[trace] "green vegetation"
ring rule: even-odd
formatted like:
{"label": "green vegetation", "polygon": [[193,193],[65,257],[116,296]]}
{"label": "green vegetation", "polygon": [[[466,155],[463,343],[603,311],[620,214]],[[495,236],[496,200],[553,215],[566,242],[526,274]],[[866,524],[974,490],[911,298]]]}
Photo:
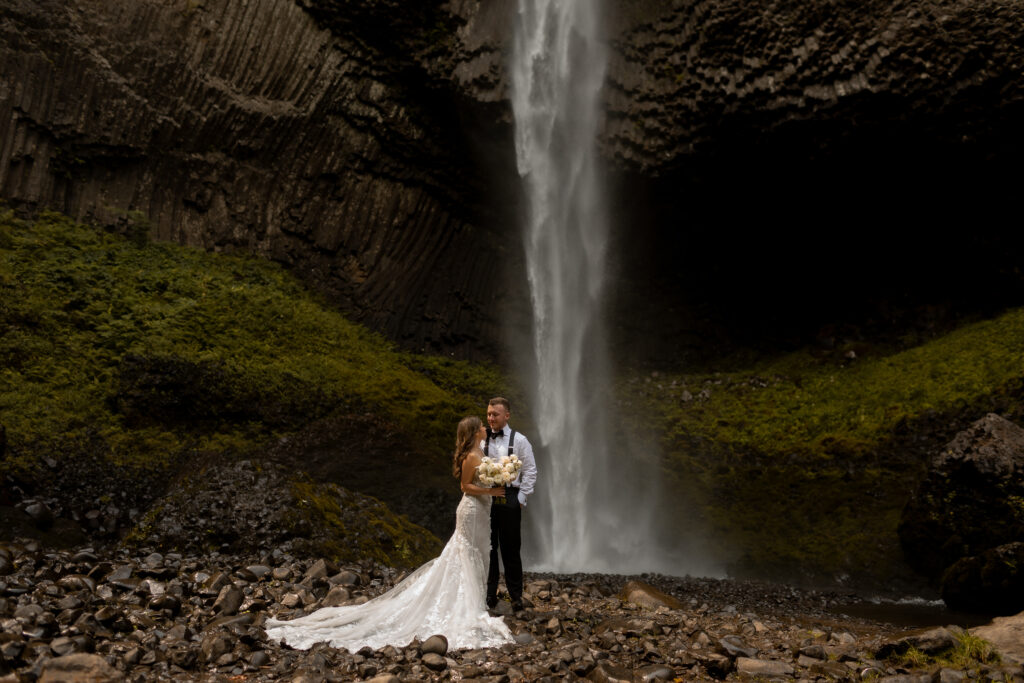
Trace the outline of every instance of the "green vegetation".
{"label": "green vegetation", "polygon": [[[843,366],[821,361],[807,352],[796,353],[734,373],[661,378],[663,386],[675,380],[678,388],[653,406],[672,427],[671,435],[688,438],[701,437],[730,448],[770,454],[798,453],[827,458],[830,453],[862,452],[884,440],[899,423],[916,419],[929,411],[943,412],[973,403],[1001,387],[1024,378],[1024,309],[1015,309],[993,320],[973,324],[925,344],[889,355],[861,358]],[[705,390],[711,395],[707,400],[679,401],[679,395],[687,388],[694,396]]]}
{"label": "green vegetation", "polygon": [[373,498],[352,493],[331,484],[316,484],[304,478],[293,482],[291,492],[297,502],[291,523],[298,530],[311,529],[306,551],[338,562],[365,559],[373,559],[390,566],[415,567],[436,556],[442,548],[441,542],[432,534],[395,514],[384,504]]}
{"label": "green vegetation", "polygon": [[925,653],[914,647],[910,647],[902,652],[896,651],[888,657],[888,661],[895,665],[915,669],[927,669],[931,667],[946,667],[964,671],[973,671],[979,674],[979,680],[991,680],[980,676],[986,667],[1001,664],[1001,658],[991,643],[966,631],[953,633],[957,641],[954,647],[934,654]]}
{"label": "green vegetation", "polygon": [[196,249],[126,238],[46,212],[30,223],[0,206],[0,413],[15,455],[2,466],[26,469],[41,455],[59,457],[77,444],[100,445],[105,455],[117,462],[161,467],[184,449],[240,454],[336,411],[369,411],[401,425],[415,425],[415,439],[445,462],[458,418],[483,412],[483,401],[505,383],[495,368],[399,352],[380,337],[351,322],[311,294],[281,267],[253,257],[215,254]]}
{"label": "green vegetation", "polygon": [[[662,447],[667,456],[665,476],[697,506],[724,552],[740,549],[733,569],[759,574],[793,575],[794,569],[812,575],[874,572],[880,577],[890,576],[902,557],[895,534],[899,514],[924,468],[923,455],[932,455],[951,434],[938,433],[955,419],[975,419],[998,405],[1016,415],[1024,402],[1024,311],[1018,308],[991,320],[970,324],[940,338],[904,350],[844,355],[841,363],[805,351],[758,362],[726,373],[666,374],[621,382],[618,395],[626,412],[649,433],[663,434]],[[923,453],[896,441],[899,434],[912,432],[926,444]]]}

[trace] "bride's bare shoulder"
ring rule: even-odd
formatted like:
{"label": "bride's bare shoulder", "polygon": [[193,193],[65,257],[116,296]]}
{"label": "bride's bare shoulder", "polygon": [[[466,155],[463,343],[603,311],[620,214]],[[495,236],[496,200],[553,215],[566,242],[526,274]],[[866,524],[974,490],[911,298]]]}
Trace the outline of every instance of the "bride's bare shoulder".
{"label": "bride's bare shoulder", "polygon": [[466,463],[474,467],[478,466],[482,461],[482,453],[478,450],[472,450],[466,457]]}

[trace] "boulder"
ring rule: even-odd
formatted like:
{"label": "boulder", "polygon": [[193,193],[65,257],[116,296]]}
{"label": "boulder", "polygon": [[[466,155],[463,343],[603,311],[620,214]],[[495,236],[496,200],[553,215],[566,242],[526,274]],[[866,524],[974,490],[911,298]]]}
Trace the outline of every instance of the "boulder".
{"label": "boulder", "polygon": [[898,531],[907,561],[917,570],[933,579],[939,579],[947,569],[961,558],[975,556],[1005,544],[1024,539],[1024,430],[996,414],[988,414],[957,435],[931,462],[925,478],[903,511]]}
{"label": "boulder", "polygon": [[623,588],[617,596],[623,601],[635,604],[643,608],[654,609],[661,607],[666,607],[672,609],[682,609],[683,605],[680,601],[650,585],[639,581],[630,581]]}
{"label": "boulder", "polygon": [[942,578],[941,589],[942,598],[950,609],[963,611],[1005,615],[1014,614],[1024,609],[1024,542],[1012,542],[989,550],[975,556],[961,558],[946,571]]}
{"label": "boulder", "polygon": [[875,654],[878,659],[885,659],[891,656],[901,654],[913,648],[929,655],[936,655],[953,649],[957,644],[957,639],[953,631],[959,628],[952,626],[948,628],[938,627],[912,632],[896,640],[882,645]]}
{"label": "boulder", "polygon": [[1015,615],[1006,617],[998,617],[988,624],[970,629],[970,633],[991,643],[1004,660],[1013,662],[1019,665],[1024,665],[1024,611]]}

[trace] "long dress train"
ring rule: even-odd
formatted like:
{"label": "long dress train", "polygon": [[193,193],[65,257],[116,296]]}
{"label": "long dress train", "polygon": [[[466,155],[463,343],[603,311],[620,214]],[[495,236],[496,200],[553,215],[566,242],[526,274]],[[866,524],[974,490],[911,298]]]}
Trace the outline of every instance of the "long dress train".
{"label": "long dress train", "polygon": [[423,565],[389,591],[362,605],[322,608],[306,616],[288,621],[267,619],[266,630],[269,639],[280,640],[297,649],[307,649],[317,642],[328,642],[335,647],[356,651],[364,646],[376,649],[389,645],[404,647],[415,638],[424,639],[436,634],[445,635],[451,649],[470,649],[499,646],[513,641],[512,634],[502,618],[489,616],[486,610],[484,593],[490,542],[490,497],[464,495],[457,508],[455,531],[439,556]]}

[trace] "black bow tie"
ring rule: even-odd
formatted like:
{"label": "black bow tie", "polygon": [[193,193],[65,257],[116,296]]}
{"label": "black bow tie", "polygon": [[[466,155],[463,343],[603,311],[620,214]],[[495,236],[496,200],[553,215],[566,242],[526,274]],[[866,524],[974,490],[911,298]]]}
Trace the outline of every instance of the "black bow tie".
{"label": "black bow tie", "polygon": [[489,430],[487,435],[488,439],[497,438],[504,436],[503,430],[495,431]]}

